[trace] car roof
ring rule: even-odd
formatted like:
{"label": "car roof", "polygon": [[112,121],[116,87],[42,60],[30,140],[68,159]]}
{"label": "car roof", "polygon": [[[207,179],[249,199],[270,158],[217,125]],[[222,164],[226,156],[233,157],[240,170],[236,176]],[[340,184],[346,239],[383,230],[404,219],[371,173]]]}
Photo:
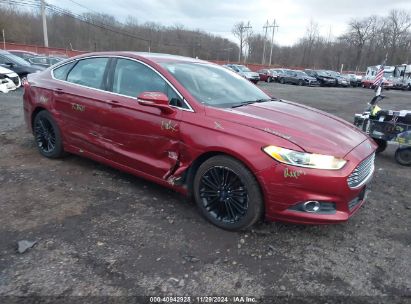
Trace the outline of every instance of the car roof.
{"label": "car roof", "polygon": [[19,50],[6,50],[9,52],[24,53],[34,55],[39,55],[36,53],[31,51]]}
{"label": "car roof", "polygon": [[184,63],[208,63],[210,62],[194,58],[168,54],[160,53],[137,52],[127,51],[117,51],[113,52],[97,52],[87,53],[74,57],[79,58],[93,56],[121,56],[133,58],[138,59],[146,59],[152,61],[156,63],[162,63],[166,62],[175,63],[179,62]]}

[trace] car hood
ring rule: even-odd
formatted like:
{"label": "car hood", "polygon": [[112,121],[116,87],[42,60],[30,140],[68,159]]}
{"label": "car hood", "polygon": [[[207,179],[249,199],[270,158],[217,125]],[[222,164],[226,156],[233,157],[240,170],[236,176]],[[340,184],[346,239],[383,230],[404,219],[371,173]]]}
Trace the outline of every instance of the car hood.
{"label": "car hood", "polygon": [[249,77],[253,77],[258,76],[259,78],[259,74],[255,72],[241,72],[242,74]]}
{"label": "car hood", "polygon": [[305,76],[303,78],[311,81],[315,81],[318,80],[314,77],[308,76],[309,77]]}
{"label": "car hood", "polygon": [[[362,142],[368,137],[360,131],[353,125],[342,119],[322,111],[299,104],[287,101],[273,101],[271,102],[258,103],[231,109],[225,109],[221,111],[216,111],[211,115],[216,115],[220,119],[248,126],[284,138],[297,145],[307,152],[331,155],[338,157],[343,157]],[[228,111],[231,115],[226,115]]]}
{"label": "car hood", "polygon": [[0,66],[0,74],[5,74],[3,75],[11,74],[15,74],[15,72],[11,70],[4,67]]}

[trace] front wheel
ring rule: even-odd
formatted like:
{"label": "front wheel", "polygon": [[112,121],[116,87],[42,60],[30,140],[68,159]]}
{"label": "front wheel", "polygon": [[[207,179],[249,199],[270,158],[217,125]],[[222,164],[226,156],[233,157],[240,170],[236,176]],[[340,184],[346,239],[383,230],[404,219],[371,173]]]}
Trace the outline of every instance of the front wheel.
{"label": "front wheel", "polygon": [[410,166],[411,164],[411,147],[407,147],[405,148],[398,148],[395,153],[395,158],[398,163],[405,166]]}
{"label": "front wheel", "polygon": [[251,226],[259,220],[263,211],[263,200],[259,185],[252,173],[239,161],[228,156],[221,155],[213,157],[204,162],[199,168],[195,176],[193,185],[194,189],[194,197],[197,205],[205,218],[218,227],[228,230],[238,230],[245,229]]}
{"label": "front wheel", "polygon": [[380,153],[386,150],[387,146],[387,141],[382,139],[378,139],[374,138],[374,141],[377,143],[378,147],[376,151],[376,153]]}
{"label": "front wheel", "polygon": [[49,112],[45,111],[41,111],[35,116],[33,124],[33,128],[35,140],[39,151],[43,156],[50,158],[59,158],[65,155],[63,147],[61,134],[59,129],[53,118]]}
{"label": "front wheel", "polygon": [[281,84],[285,84],[285,80],[282,78],[281,77],[280,82]]}
{"label": "front wheel", "polygon": [[304,84],[305,83],[301,80],[299,80],[298,83],[299,86],[303,86]]}

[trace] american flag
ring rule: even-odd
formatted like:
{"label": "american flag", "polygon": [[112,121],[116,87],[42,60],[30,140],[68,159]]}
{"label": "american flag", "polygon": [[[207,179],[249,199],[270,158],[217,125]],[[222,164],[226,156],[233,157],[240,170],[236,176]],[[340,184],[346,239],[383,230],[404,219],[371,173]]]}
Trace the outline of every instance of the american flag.
{"label": "american flag", "polygon": [[382,64],[379,69],[373,82],[373,86],[377,87],[381,86],[382,82],[383,82],[384,70],[384,64]]}

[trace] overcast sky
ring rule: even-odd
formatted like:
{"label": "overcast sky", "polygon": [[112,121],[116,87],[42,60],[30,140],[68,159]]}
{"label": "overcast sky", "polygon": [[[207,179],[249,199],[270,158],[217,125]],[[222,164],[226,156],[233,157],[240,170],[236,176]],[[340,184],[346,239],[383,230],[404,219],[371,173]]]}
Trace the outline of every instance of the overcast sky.
{"label": "overcast sky", "polygon": [[[278,30],[275,34],[275,42],[284,45],[291,45],[304,35],[307,25],[313,20],[318,23],[321,33],[326,36],[331,35],[335,37],[344,32],[350,19],[355,18],[367,17],[373,14],[383,16],[393,9],[398,9],[411,11],[411,0],[264,0],[134,0],[73,0],[95,11],[113,15],[122,22],[130,15],[137,19],[139,23],[154,22],[164,25],[171,25],[180,24],[189,29],[200,29],[204,31],[223,36],[237,42],[231,33],[232,26],[239,21],[249,21],[255,33],[263,33],[263,26],[267,19],[271,22],[275,18],[279,26]],[[86,12],[87,10],[69,0],[48,0],[47,2],[78,13]]]}

